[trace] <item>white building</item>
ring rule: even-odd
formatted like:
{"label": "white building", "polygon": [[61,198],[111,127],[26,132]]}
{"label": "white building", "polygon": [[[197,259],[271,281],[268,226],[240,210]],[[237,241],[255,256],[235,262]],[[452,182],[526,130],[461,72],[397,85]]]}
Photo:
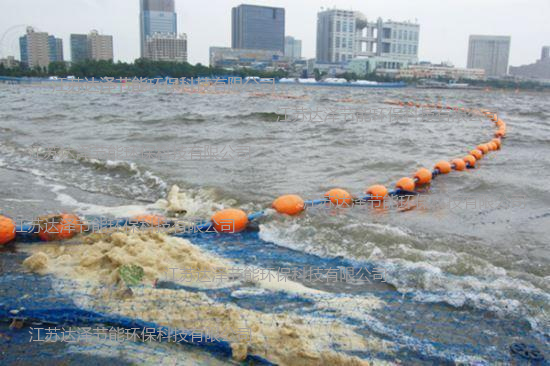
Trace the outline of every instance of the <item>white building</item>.
{"label": "white building", "polygon": [[467,66],[469,68],[479,68],[484,69],[487,75],[497,77],[507,75],[511,36],[499,36],[471,35],[469,38],[469,44]]}
{"label": "white building", "polygon": [[302,41],[294,38],[295,37],[290,36],[286,36],[285,41],[284,56],[287,57],[292,60],[300,59],[301,55]]}
{"label": "white building", "polygon": [[458,68],[446,65],[418,64],[420,65],[410,65],[406,68],[400,69],[395,76],[398,78],[443,78],[456,80],[460,79],[481,80],[485,79],[485,69],[478,69]]}
{"label": "white building", "polygon": [[358,57],[382,57],[395,60],[399,63],[413,63],[418,62],[419,25],[409,22],[383,21],[379,17],[376,22],[368,22],[367,18],[360,12],[347,10],[331,9],[318,12],[317,29],[317,41],[316,58],[319,63],[335,63],[346,62]]}
{"label": "white building", "polygon": [[144,48],[144,57],[156,61],[187,62],[187,38],[186,34],[181,34],[177,36],[173,34],[160,33],[156,33],[146,38]]}

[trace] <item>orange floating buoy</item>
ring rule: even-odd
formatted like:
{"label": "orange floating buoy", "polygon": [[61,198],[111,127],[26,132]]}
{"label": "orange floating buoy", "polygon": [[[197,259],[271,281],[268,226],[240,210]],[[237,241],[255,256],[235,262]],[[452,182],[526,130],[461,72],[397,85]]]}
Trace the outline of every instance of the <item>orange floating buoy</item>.
{"label": "orange floating buoy", "polygon": [[[489,150],[488,146],[485,145],[485,144],[481,144],[477,146],[476,145],[476,149],[481,151],[483,154],[487,154]],[[475,158],[475,155],[474,156]]]}
{"label": "orange floating buoy", "polygon": [[413,179],[408,177],[404,177],[400,179],[399,179],[396,184],[395,187],[398,189],[408,191],[413,191],[415,188],[415,183]]}
{"label": "orange floating buoy", "polygon": [[463,158],[464,162],[466,162],[470,167],[474,168],[476,163],[476,159],[475,157],[471,155],[468,155]]}
{"label": "orange floating buoy", "polygon": [[418,184],[427,184],[431,182],[432,178],[432,174],[428,169],[424,168],[421,168],[414,174],[414,178],[417,180]]}
{"label": "orange floating buoy", "polygon": [[340,206],[345,204],[349,206],[351,206],[352,201],[352,197],[351,194],[344,190],[339,188],[334,188],[325,193],[324,197],[329,199],[332,204]]}
{"label": "orange floating buoy", "polygon": [[494,123],[499,127],[504,126],[505,126],[505,124],[503,120],[499,119]]}
{"label": "orange floating buoy", "polygon": [[478,150],[479,149],[474,149],[469,152],[469,154],[473,156],[478,160],[480,160],[483,156],[483,155],[482,151]]}
{"label": "orange floating buoy", "polygon": [[16,226],[14,221],[13,220],[9,218],[4,216],[0,216],[0,245],[3,245],[15,239],[15,230]]}
{"label": "orange floating buoy", "polygon": [[450,163],[454,165],[454,169],[458,171],[462,171],[466,169],[466,164],[464,160],[460,159],[453,159]]}
{"label": "orange floating buoy", "polygon": [[166,221],[167,220],[163,217],[158,215],[153,215],[146,214],[142,215],[139,215],[131,218],[130,220],[132,221],[136,221],[142,223],[146,223],[150,225],[151,226],[159,226],[163,225]]}
{"label": "orange floating buoy", "polygon": [[501,148],[501,140],[499,138],[495,138],[491,140],[497,147],[497,150]]}
{"label": "orange floating buoy", "polygon": [[50,215],[39,217],[40,223],[40,227],[38,235],[42,241],[47,241],[62,240],[71,238],[75,235],[85,230],[85,226],[78,216],[71,214],[61,214],[59,215]]}
{"label": "orange floating buoy", "polygon": [[214,228],[218,232],[236,233],[241,231],[245,229],[248,223],[248,218],[247,214],[243,211],[238,209],[233,209],[229,208],[231,209],[226,209],[216,212],[211,218]]}
{"label": "orange floating buoy", "polygon": [[369,187],[368,188],[365,193],[370,195],[372,200],[384,200],[387,196],[388,192],[387,188],[383,185],[373,185]]}
{"label": "orange floating buoy", "polygon": [[495,134],[495,137],[504,137],[506,133],[506,131],[504,130],[499,129]]}
{"label": "orange floating buoy", "polygon": [[488,142],[484,145],[488,146],[488,147],[490,151],[494,151],[497,150],[497,145],[492,141]]}
{"label": "orange floating buoy", "polygon": [[447,161],[443,160],[438,162],[437,162],[434,167],[436,169],[442,174],[446,174],[452,171],[451,164]]}
{"label": "orange floating buoy", "polygon": [[276,211],[283,214],[294,215],[298,214],[304,210],[304,202],[302,198],[297,195],[284,195],[279,197],[273,201],[272,206]]}

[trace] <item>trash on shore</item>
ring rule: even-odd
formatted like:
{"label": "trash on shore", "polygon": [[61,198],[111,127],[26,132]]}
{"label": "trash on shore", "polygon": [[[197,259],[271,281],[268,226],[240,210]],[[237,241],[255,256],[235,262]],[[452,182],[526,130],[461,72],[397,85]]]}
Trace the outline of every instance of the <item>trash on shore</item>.
{"label": "trash on shore", "polygon": [[[369,362],[340,351],[358,351],[383,349],[388,352],[387,342],[361,335],[354,331],[354,327],[339,320],[306,315],[284,313],[269,313],[241,307],[232,302],[223,302],[209,296],[205,292],[156,288],[151,285],[132,286],[129,296],[117,296],[110,288],[136,282],[138,278],[145,284],[152,284],[170,268],[195,268],[206,270],[233,266],[226,260],[206,252],[186,240],[155,233],[116,233],[86,237],[87,243],[63,245],[53,243],[41,244],[29,247],[31,254],[24,262],[24,266],[34,272],[53,275],[63,280],[63,287],[78,305],[109,313],[140,319],[177,329],[213,328],[234,329],[249,329],[250,337],[248,341],[230,341],[234,360],[242,361],[249,355],[258,355],[280,365],[323,365],[369,365]],[[285,286],[272,286],[271,291],[297,291],[309,296],[316,296],[319,291],[313,290],[309,293],[298,284],[284,283]],[[343,308],[355,299],[349,297],[344,299],[333,299],[325,305],[333,309]],[[360,306],[364,311],[373,310],[379,307],[379,301],[361,298]],[[185,285],[203,288],[210,286],[198,282]]]}

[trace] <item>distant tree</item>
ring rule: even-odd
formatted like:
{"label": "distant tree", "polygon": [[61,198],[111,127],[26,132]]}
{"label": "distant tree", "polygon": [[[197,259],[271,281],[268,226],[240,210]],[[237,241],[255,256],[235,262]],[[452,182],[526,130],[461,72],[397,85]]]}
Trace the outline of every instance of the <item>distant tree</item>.
{"label": "distant tree", "polygon": [[[73,75],[79,78],[104,77],[125,78],[141,77],[152,78],[159,77],[186,78],[226,76],[238,76],[242,77],[253,76],[264,78],[278,78],[288,77],[289,73],[281,67],[273,71],[258,70],[249,67],[229,70],[200,64],[192,65],[186,62],[153,61],[146,59],[137,59],[132,63],[128,63],[119,61],[115,63],[111,60],[87,60],[73,63],[67,69],[67,64],[63,62],[51,62],[47,68],[36,66],[32,69],[21,63],[18,67],[8,69],[0,65],[0,75],[17,77],[28,76],[33,77],[60,76]],[[550,85],[529,80],[521,81],[510,79],[470,80],[461,79],[456,82],[464,82],[475,86],[495,88],[539,90],[550,90]],[[374,81],[385,82],[394,80],[393,76],[378,75],[374,72],[367,74],[364,79]],[[337,76],[356,81],[359,77],[353,73],[346,72]],[[316,80],[320,80],[328,74],[316,68],[313,71]],[[449,79],[444,78],[439,80],[447,83]],[[415,79],[406,79],[410,81]]]}
{"label": "distant tree", "polygon": [[321,74],[318,68],[314,68],[314,71],[313,69],[315,80],[317,81],[321,80]]}
{"label": "distant tree", "polygon": [[359,77],[358,76],[355,72],[349,73],[351,72],[347,72],[340,74],[336,75],[337,78],[343,78],[347,80],[345,81],[354,81],[358,80]]}
{"label": "distant tree", "polygon": [[50,62],[49,66],[48,67],[48,74],[51,75],[61,75],[65,76],[67,74],[67,70],[66,63],[62,61],[58,61],[54,62]]}

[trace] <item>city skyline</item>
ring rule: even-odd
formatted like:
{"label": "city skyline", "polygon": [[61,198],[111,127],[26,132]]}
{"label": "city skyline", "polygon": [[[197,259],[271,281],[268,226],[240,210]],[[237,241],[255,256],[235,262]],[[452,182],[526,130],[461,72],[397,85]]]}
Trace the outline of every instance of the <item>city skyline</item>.
{"label": "city skyline", "polygon": [[[493,0],[459,1],[450,0],[443,4],[429,0],[421,0],[413,5],[399,0],[382,4],[374,3],[370,4],[356,0],[339,1],[337,5],[328,1],[305,1],[299,4],[288,1],[226,1],[214,0],[207,6],[196,6],[187,1],[175,0],[175,11],[178,15],[178,31],[188,35],[189,62],[193,64],[198,62],[207,65],[209,57],[209,46],[231,47],[231,8],[243,4],[259,5],[285,8],[286,18],[285,34],[291,35],[302,41],[302,57],[314,59],[316,47],[316,19],[321,7],[359,11],[364,13],[370,23],[379,17],[395,21],[417,21],[422,29],[418,53],[419,60],[432,62],[449,61],[460,68],[466,66],[468,47],[468,37],[472,34],[497,35],[510,35],[512,39],[509,65],[519,65],[531,63],[540,57],[541,47],[549,43],[550,25],[544,17],[545,9],[550,11],[550,3],[540,0],[531,0],[527,3],[511,0],[504,3]],[[63,40],[63,54],[71,55],[69,37],[71,33],[85,33],[92,29],[98,29],[100,33],[113,35],[115,60],[132,61],[140,56],[139,0],[125,0],[113,4],[105,0],[58,1],[57,6],[45,8],[43,3],[33,0],[7,0],[0,14],[0,24],[6,25],[0,31],[0,37],[5,36],[1,45],[2,57],[20,54],[15,42],[24,32],[25,26],[29,25],[40,31],[47,32]],[[454,5],[452,19],[441,16]]]}

